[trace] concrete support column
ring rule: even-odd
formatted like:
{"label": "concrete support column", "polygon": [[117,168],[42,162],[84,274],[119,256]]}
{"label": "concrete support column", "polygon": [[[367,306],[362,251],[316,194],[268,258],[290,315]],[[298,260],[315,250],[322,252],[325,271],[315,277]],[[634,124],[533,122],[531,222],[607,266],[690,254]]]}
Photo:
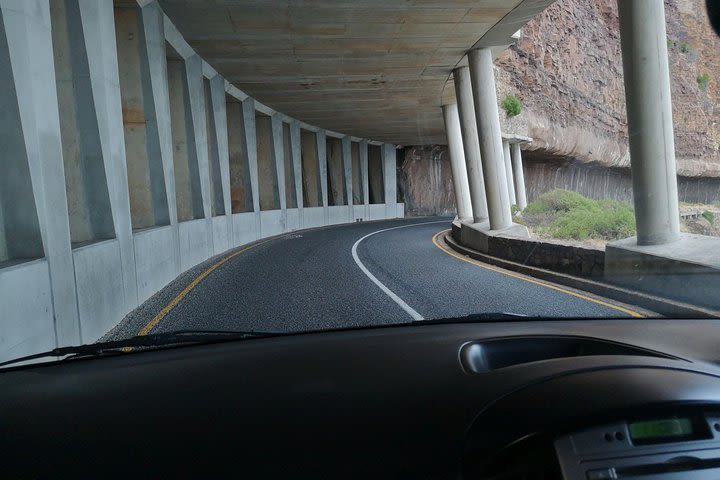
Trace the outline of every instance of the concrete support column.
{"label": "concrete support column", "polygon": [[397,218],[397,201],[396,197],[397,193],[396,174],[396,149],[394,144],[383,144],[381,149],[384,186],[384,195],[386,207],[386,218]]}
{"label": "concrete support column", "polygon": [[295,180],[295,190],[296,202],[298,210],[299,224],[299,228],[303,229],[304,225],[303,210],[304,206],[303,199],[303,185],[302,166],[301,143],[301,129],[298,121],[294,121],[290,123],[290,146],[292,162],[292,166]]}
{"label": "concrete support column", "polygon": [[464,154],[457,104],[451,104],[442,106],[447,139],[449,148],[451,168],[458,217],[461,221],[465,220],[470,221],[473,219],[468,180]]}
{"label": "concrete support column", "polygon": [[119,132],[123,132],[122,106],[120,88],[113,2],[107,1],[81,0],[79,5],[88,58],[88,64],[94,104],[97,116],[98,130],[105,167],[108,188],[115,232],[119,243],[125,301],[127,312],[138,305],[134,244],[132,230],[125,143],[124,138]]}
{"label": "concrete support column", "polygon": [[144,30],[145,46],[147,52],[150,82],[150,86],[156,119],[158,149],[161,158],[168,209],[169,223],[174,226],[172,236],[174,254],[175,264],[174,268],[179,274],[181,264],[179,243],[177,205],[173,153],[173,142],[172,138],[168,72],[164,30],[164,14],[157,2],[153,2],[142,7],[142,18]]}
{"label": "concrete support column", "polygon": [[222,76],[217,75],[210,80],[211,98],[215,129],[221,182],[221,188],[223,195],[224,212],[227,219],[226,223],[228,244],[228,248],[231,245],[233,236],[233,222],[231,221],[232,209],[230,178],[228,127],[228,122],[226,98],[226,81]]}
{"label": "concrete support column", "polygon": [[279,207],[281,211],[282,225],[283,231],[287,231],[287,208],[285,168],[284,149],[284,144],[283,117],[281,113],[275,113],[271,118],[272,140],[272,157],[275,167],[277,189],[279,200]]}
{"label": "concrete support column", "polygon": [[363,218],[367,218],[369,213],[370,196],[369,187],[368,150],[368,144],[367,140],[362,140],[359,144],[359,156],[361,179],[363,197],[364,213]]}
{"label": "concrete support column", "polygon": [[669,69],[668,62],[664,3],[657,0],[640,0],[624,1],[618,0],[622,52],[632,176],[638,245],[656,245],[669,243],[679,238],[679,214]]}
{"label": "concrete support column", "polygon": [[[0,42],[4,87],[3,116],[2,129],[23,136],[11,147],[5,138],[3,155],[26,159],[30,177],[44,253],[48,262],[54,314],[46,324],[37,327],[40,334],[35,338],[14,337],[8,327],[0,342],[4,350],[0,358],[7,359],[6,352],[15,349],[22,355],[57,346],[79,343],[81,339],[66,193],[52,42],[49,5],[47,0],[18,1],[2,0],[0,4],[1,15]],[[9,298],[3,304],[3,323],[9,325],[39,322],[34,318],[23,318],[23,305],[15,307],[11,302],[15,298]],[[2,177],[12,178],[8,172],[1,172]],[[35,212],[23,212],[29,219]],[[18,346],[18,342],[25,342],[27,346]],[[6,334],[14,344],[8,344]],[[21,130],[16,128],[19,118]]]}
{"label": "concrete support column", "polygon": [[520,145],[519,143],[513,143],[511,146],[511,152],[514,174],[515,190],[518,209],[522,211],[527,207],[527,201],[523,167]]}
{"label": "concrete support column", "polygon": [[353,189],[352,166],[351,143],[351,139],[348,135],[342,138],[342,159],[344,174],[346,200],[348,208],[348,222],[353,222],[354,218],[353,205]]}
{"label": "concrete support column", "polygon": [[205,258],[210,257],[214,251],[213,240],[211,196],[210,187],[208,139],[206,107],[204,89],[204,77],[202,71],[202,61],[199,56],[193,55],[185,59],[187,81],[192,125],[195,141],[195,145],[199,175],[204,217],[206,225],[208,251]]}
{"label": "concrete support column", "polygon": [[468,51],[468,57],[470,68],[470,74],[477,126],[479,135],[480,152],[484,177],[490,226],[491,230],[498,230],[507,228],[512,225],[511,213],[504,162],[504,158],[493,68],[492,55],[489,47]]}
{"label": "concrete support column", "polygon": [[508,140],[503,140],[503,155],[504,159],[506,176],[509,199],[511,205],[516,204],[516,199],[512,166],[510,144]]}
{"label": "concrete support column", "polygon": [[482,164],[478,133],[478,127],[473,100],[473,94],[469,69],[465,67],[455,68],[453,73],[460,127],[462,139],[465,165],[468,182],[473,222],[478,223],[488,220],[488,203],[486,194],[485,177]]}
{"label": "concrete support column", "polygon": [[259,239],[261,236],[261,228],[259,186],[258,168],[257,159],[257,143],[254,100],[249,97],[242,102],[243,124],[243,129],[245,137],[244,148],[246,149],[245,154],[248,162],[248,166],[252,198],[253,212],[255,212],[256,233]]}
{"label": "concrete support column", "polygon": [[324,209],[325,224],[329,224],[329,210],[328,193],[327,170],[327,152],[326,135],[325,130],[320,129],[316,133],[316,148],[319,171],[322,203],[321,205]]}

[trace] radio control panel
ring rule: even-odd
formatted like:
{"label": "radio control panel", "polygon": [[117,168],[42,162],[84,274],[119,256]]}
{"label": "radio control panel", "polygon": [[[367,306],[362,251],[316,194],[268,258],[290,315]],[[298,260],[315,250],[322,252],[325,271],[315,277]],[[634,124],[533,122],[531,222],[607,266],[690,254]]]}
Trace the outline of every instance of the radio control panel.
{"label": "radio control panel", "polygon": [[720,478],[720,413],[695,412],[689,414],[665,415],[636,418],[595,427],[560,437],[555,442],[555,448],[565,480],[657,479],[662,480],[716,480]]}

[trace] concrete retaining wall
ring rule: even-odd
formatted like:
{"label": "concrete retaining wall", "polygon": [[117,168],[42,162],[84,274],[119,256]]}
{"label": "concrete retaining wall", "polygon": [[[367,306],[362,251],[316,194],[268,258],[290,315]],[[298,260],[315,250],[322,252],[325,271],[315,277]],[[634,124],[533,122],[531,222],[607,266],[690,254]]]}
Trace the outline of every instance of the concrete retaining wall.
{"label": "concrete retaining wall", "polygon": [[140,232],[134,235],[135,251],[135,260],[138,294],[138,302],[142,303],[161,288],[175,278],[180,270],[179,259],[179,246],[176,242],[173,227],[163,227]]}
{"label": "concrete retaining wall", "polygon": [[[604,272],[605,251],[550,243],[525,239],[494,236],[486,236],[488,255],[508,260],[522,264],[582,277],[602,277]],[[461,244],[460,230],[455,223],[452,230],[453,238]]]}
{"label": "concrete retaining wall", "polygon": [[[8,42],[0,44],[0,62],[4,67],[10,123],[3,126],[14,163],[1,165],[19,172],[23,195],[1,200],[0,238],[0,361],[60,346],[95,341],[117,324],[126,314],[186,270],[218,254],[259,239],[299,229],[354,221],[358,218],[379,220],[403,215],[402,204],[395,204],[395,145],[381,144],[383,168],[372,174],[389,203],[368,205],[367,140],[324,130],[289,117],[258,102],[231,84],[196,54],[155,1],[138,0],[137,12],[129,1],[116,11],[112,0],[74,3],[73,17],[65,19],[66,9],[50,9],[50,0],[24,0],[20,2],[0,2],[0,33]],[[71,237],[70,224],[89,224],[87,205],[70,210],[67,202],[83,201],[84,195],[66,191],[65,164],[70,176],[89,162],[99,169],[91,179],[104,194],[107,215],[98,234]],[[258,173],[258,146],[255,119],[258,114],[271,117],[271,150],[275,176],[269,184],[279,190],[279,208],[261,212]],[[363,192],[364,205],[328,207],[326,137],[342,139],[344,186],[349,195],[355,185]],[[90,81],[84,101],[93,103],[83,114],[84,128],[66,135],[74,126],[64,105],[74,103],[66,88],[57,88],[55,75],[62,83],[72,76]],[[303,208],[302,199],[309,196],[301,162],[301,132],[312,133],[317,186],[320,196],[317,208]],[[57,70],[53,58],[70,47],[56,34],[64,19],[76,24],[74,31],[81,39],[78,65],[60,62],[61,69],[78,68],[70,72]],[[128,156],[137,151],[153,168],[147,170],[152,192],[129,189]],[[133,112],[123,110],[127,87],[127,73],[142,77],[144,101],[134,106]],[[94,156],[79,163],[71,143],[63,149],[63,138],[73,138],[92,143]],[[140,197],[153,197],[146,213],[148,229],[131,222]],[[231,192],[238,182],[251,191],[243,194],[242,211],[232,212]],[[349,155],[351,144],[358,146],[361,178],[354,180]],[[139,121],[148,128],[147,143],[124,133]],[[123,36],[129,40],[118,43],[115,26],[138,28],[141,35]],[[138,49],[131,66],[118,64],[118,48],[123,56]],[[230,150],[241,158],[242,168],[230,174]],[[285,188],[285,160],[291,160],[294,180]],[[21,241],[19,224],[31,226],[32,238]],[[116,16],[130,14],[140,22],[118,22]],[[289,132],[290,149],[282,148],[284,130]],[[227,101],[242,105],[229,111],[233,121],[228,122]],[[287,194],[299,201],[286,205]],[[32,239],[38,248],[26,249]]]}
{"label": "concrete retaining wall", "polygon": [[325,209],[322,207],[311,207],[307,208],[303,209],[304,228],[310,228],[322,226],[327,224],[325,218]]}

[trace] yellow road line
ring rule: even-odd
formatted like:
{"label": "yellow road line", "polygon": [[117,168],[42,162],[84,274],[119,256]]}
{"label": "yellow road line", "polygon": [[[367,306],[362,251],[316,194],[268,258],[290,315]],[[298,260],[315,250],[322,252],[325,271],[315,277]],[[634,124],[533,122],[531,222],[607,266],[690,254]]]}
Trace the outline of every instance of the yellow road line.
{"label": "yellow road line", "polygon": [[497,267],[489,265],[461,255],[453,250],[447,249],[440,245],[437,239],[442,234],[450,230],[443,230],[434,235],[432,239],[433,244],[447,254],[453,257],[479,267],[544,287],[576,297],[594,303],[617,310],[637,318],[644,318],[644,315],[629,309],[594,298],[563,288],[516,273]]}
{"label": "yellow road line", "polygon": [[211,273],[223,264],[240,254],[270,241],[270,239],[250,245],[221,259],[204,271],[193,280],[180,292],[159,312],[138,332],[137,336],[143,336],[148,334],[183,298],[196,286]]}

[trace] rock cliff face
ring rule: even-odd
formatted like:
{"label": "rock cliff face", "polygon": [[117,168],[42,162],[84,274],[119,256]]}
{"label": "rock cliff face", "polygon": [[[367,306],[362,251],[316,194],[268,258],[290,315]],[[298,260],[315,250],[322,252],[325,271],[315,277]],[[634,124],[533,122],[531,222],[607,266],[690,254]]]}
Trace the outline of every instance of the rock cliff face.
{"label": "rock cliff face", "polygon": [[[534,141],[524,153],[529,200],[552,188],[571,188],[593,198],[612,197],[629,201],[631,197],[629,159],[619,27],[616,0],[558,0],[523,28],[520,40],[503,53],[495,62],[499,104],[508,93],[518,96],[523,104],[522,113],[510,119],[500,110],[503,131],[532,137]],[[705,10],[705,0],[665,0],[679,190],[681,200],[710,203],[720,198],[720,41],[711,28]],[[408,211],[429,212],[453,211],[453,195],[436,189],[450,185],[450,171],[446,147],[412,147],[405,149],[406,155],[401,174]],[[445,179],[434,177],[439,173],[449,176]]]}
{"label": "rock cliff face", "polygon": [[[629,167],[629,162],[620,41],[616,0],[559,0],[524,27],[519,42],[507,50],[497,61],[498,94],[501,100],[508,92],[517,95],[523,103],[523,114],[509,120],[502,114],[505,129],[529,135],[535,139],[531,149],[543,155],[559,156],[612,167]],[[720,111],[716,105],[720,96],[720,40],[711,29],[704,6],[705,0],[665,0],[678,173],[682,176],[720,177]]]}
{"label": "rock cliff face", "polygon": [[399,189],[398,194],[399,200],[405,202],[405,211],[407,215],[417,216],[430,215],[455,215],[454,191],[452,184],[452,177],[448,149],[444,146],[434,146],[427,146],[409,147],[398,153],[398,169],[397,176]]}

